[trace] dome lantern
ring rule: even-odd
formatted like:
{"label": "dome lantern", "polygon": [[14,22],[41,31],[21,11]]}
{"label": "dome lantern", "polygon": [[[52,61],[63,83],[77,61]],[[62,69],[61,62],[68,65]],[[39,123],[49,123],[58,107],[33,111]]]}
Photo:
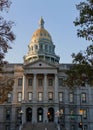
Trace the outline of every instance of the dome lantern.
{"label": "dome lantern", "polygon": [[39,21],[39,24],[40,28],[44,28],[44,21],[42,17],[41,17]]}

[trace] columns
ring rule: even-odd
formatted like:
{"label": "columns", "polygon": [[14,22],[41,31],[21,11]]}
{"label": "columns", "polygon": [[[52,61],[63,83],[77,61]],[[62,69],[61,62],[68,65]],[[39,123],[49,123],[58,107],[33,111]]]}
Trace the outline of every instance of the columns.
{"label": "columns", "polygon": [[55,95],[55,103],[58,103],[58,78],[56,73],[55,76],[55,82],[54,80],[55,84],[54,88],[55,87],[54,93]]}
{"label": "columns", "polygon": [[36,87],[36,74],[34,74],[33,85],[33,102],[36,102],[36,92],[37,94]]}
{"label": "columns", "polygon": [[47,74],[44,74],[44,102],[47,102],[48,98],[47,91]]}
{"label": "columns", "polygon": [[44,122],[48,122],[47,114],[48,110],[47,106],[46,108],[45,106],[43,110],[44,110]]}
{"label": "columns", "polygon": [[25,122],[26,124],[26,109],[24,103],[22,106],[22,113],[23,111],[22,116],[22,126]]}
{"label": "columns", "polygon": [[25,101],[26,99],[26,78],[24,74],[23,76],[23,80],[22,93],[22,101]]}
{"label": "columns", "polygon": [[33,106],[32,119],[32,123],[36,123],[37,121],[37,109],[36,105]]}

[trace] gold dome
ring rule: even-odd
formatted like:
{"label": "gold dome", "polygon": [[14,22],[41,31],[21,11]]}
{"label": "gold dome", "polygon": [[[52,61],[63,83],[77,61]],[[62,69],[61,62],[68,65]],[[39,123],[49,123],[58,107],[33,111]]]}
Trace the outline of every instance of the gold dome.
{"label": "gold dome", "polygon": [[31,42],[34,43],[35,41],[35,43],[39,41],[40,40],[44,39],[49,41],[52,42],[52,39],[50,35],[46,29],[44,27],[44,21],[42,17],[41,17],[39,21],[39,26],[40,28],[36,30],[33,34],[32,39],[31,37]]}
{"label": "gold dome", "polygon": [[33,34],[32,39],[31,37],[31,42],[35,42],[41,39],[45,39],[51,41],[52,41],[52,39],[50,35],[47,30],[43,29],[45,28],[39,28],[41,29],[37,29]]}

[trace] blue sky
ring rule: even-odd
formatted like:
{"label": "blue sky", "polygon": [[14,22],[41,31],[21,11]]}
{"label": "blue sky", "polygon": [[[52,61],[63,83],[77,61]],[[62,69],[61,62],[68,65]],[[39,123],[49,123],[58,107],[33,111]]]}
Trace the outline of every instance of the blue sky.
{"label": "blue sky", "polygon": [[3,15],[7,20],[11,20],[15,22],[15,26],[14,24],[12,31],[13,30],[16,36],[16,39],[12,45],[13,49],[9,50],[7,54],[6,55],[6,60],[8,60],[10,64],[11,63],[23,63],[23,56],[27,54],[28,50],[28,45],[30,41],[32,35],[34,31],[36,31],[38,28],[38,22],[41,16],[42,16],[45,22],[45,29],[51,34],[53,42],[54,43],[56,47],[55,50],[56,54],[60,56],[60,63],[70,63],[72,62],[72,58],[71,55],[74,51],[76,53],[80,51],[81,50],[85,50],[86,46],[88,46],[88,44],[86,40],[79,38],[77,38],[76,31],[77,28],[74,26],[73,22],[78,15],[79,15],[75,5],[81,1],[82,0],[13,0],[15,1],[12,0],[12,4],[10,8],[8,13],[3,13]]}

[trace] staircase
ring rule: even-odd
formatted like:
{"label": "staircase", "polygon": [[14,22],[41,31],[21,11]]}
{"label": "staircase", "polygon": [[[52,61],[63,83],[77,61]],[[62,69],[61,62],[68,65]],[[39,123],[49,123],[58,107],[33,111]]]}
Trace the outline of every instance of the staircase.
{"label": "staircase", "polygon": [[50,123],[37,123],[31,124],[33,123],[28,123],[24,124],[23,128],[21,129],[24,130],[58,130],[57,127],[58,126],[54,123],[52,122]]}

